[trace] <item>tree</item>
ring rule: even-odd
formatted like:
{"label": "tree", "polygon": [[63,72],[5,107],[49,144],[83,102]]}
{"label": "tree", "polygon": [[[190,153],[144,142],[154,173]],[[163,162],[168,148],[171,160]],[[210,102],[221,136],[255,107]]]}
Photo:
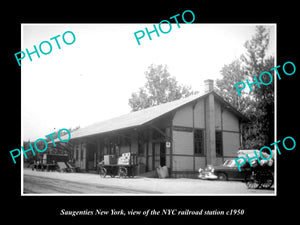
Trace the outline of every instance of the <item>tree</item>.
{"label": "tree", "polygon": [[132,93],[131,97],[129,100],[129,104],[133,111],[141,110],[142,109],[157,105],[175,100],[188,96],[195,93],[189,86],[179,85],[175,77],[171,77],[171,76],[167,69],[167,66],[158,65],[158,66],[151,64],[148,69],[145,73],[147,81],[143,87],[139,88],[139,91],[135,93]]}
{"label": "tree", "polygon": [[[252,36],[252,39],[245,42],[244,47],[246,48],[247,52],[241,56],[241,60],[245,63],[244,66],[245,72],[246,72],[248,76],[252,76],[264,71],[265,67],[265,63],[266,51],[268,47],[269,41],[269,33],[264,26],[256,26],[256,32],[254,36]],[[270,68],[266,69],[269,70]]]}
{"label": "tree", "polygon": [[[241,55],[240,59],[236,59],[232,63],[225,65],[220,72],[223,78],[216,81],[217,92],[242,113],[251,120],[251,123],[243,124],[242,134],[243,138],[243,144],[242,148],[247,149],[260,148],[267,144],[274,139],[273,133],[274,127],[274,71],[271,73],[273,77],[273,82],[267,86],[262,85],[259,89],[256,85],[252,85],[253,92],[245,93],[240,97],[238,95],[233,85],[247,79],[250,81],[254,80],[254,76],[258,77],[262,72],[267,71],[274,67],[274,56],[266,56],[266,52],[269,44],[269,33],[264,26],[257,26],[255,35],[249,40],[245,42],[246,54]],[[267,83],[271,80],[268,75],[262,77],[263,83]]]}
{"label": "tree", "polygon": [[[252,113],[253,123],[252,127],[254,127],[258,134],[259,133],[262,138],[261,143],[265,145],[274,140],[274,86],[275,72],[271,71],[273,81],[269,85],[265,86],[261,85],[260,89],[257,85],[253,85],[253,90],[252,95],[255,100],[255,109]],[[262,72],[266,71],[270,72],[270,69],[274,67],[274,57],[266,54],[268,48],[269,42],[269,31],[263,26],[256,26],[256,32],[252,39],[246,42],[244,46],[247,50],[246,53],[241,56],[241,59],[244,65],[244,70],[247,75],[249,80],[254,80],[254,76],[258,77]],[[262,81],[269,84],[270,78],[267,74],[266,76],[262,76]]]}
{"label": "tree", "polygon": [[220,95],[228,102],[233,106],[239,111],[242,113],[246,113],[249,109],[249,105],[252,100],[251,99],[248,95],[242,95],[240,98],[236,93],[236,89],[234,88],[234,84],[246,79],[246,76],[242,67],[241,64],[240,60],[236,59],[231,63],[227,65],[224,65],[220,72],[222,76],[222,79],[217,79],[216,82],[216,92]]}

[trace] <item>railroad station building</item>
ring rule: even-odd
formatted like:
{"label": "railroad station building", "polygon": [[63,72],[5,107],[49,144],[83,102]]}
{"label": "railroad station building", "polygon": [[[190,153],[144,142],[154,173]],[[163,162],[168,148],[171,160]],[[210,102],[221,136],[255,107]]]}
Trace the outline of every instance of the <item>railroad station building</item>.
{"label": "railroad station building", "polygon": [[190,177],[196,175],[199,168],[203,168],[209,164],[216,165],[220,165],[227,159],[233,159],[237,157],[237,152],[241,145],[241,124],[248,120],[246,118],[214,91],[214,87],[213,80],[206,80],[204,93],[195,95],[138,111],[100,122],[91,125],[77,130],[72,133],[71,141],[74,143],[74,156],[75,166],[84,171],[96,170],[97,163],[101,161],[106,154],[113,154],[120,155],[123,153],[129,152],[137,154],[138,160],[137,172],[140,174],[154,170],[159,166],[166,165],[169,169],[172,177]]}

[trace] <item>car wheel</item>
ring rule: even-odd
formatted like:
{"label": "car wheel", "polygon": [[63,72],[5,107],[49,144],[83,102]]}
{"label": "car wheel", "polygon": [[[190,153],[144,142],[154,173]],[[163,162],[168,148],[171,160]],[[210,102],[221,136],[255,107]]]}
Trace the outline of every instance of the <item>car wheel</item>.
{"label": "car wheel", "polygon": [[224,173],[218,173],[217,176],[218,176],[218,180],[225,181],[228,179],[227,175]]}

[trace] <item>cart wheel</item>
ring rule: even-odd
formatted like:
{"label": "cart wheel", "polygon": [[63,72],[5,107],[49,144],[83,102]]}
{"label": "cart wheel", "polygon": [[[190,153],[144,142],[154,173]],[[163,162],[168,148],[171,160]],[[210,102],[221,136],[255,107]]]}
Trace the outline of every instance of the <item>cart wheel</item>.
{"label": "cart wheel", "polygon": [[105,178],[106,174],[107,174],[107,170],[106,169],[102,167],[102,169],[101,167],[99,171],[100,177]]}
{"label": "cart wheel", "polygon": [[119,170],[119,176],[122,178],[126,178],[127,174],[128,176],[128,171],[126,167],[120,167]]}
{"label": "cart wheel", "polygon": [[259,181],[256,179],[256,175],[255,175],[251,173],[250,173],[246,175],[245,180],[246,186],[250,189],[257,189],[260,185]]}
{"label": "cart wheel", "polygon": [[273,176],[271,172],[267,172],[266,175],[265,173],[261,179],[261,186],[263,189],[267,189],[271,188],[271,187],[273,184],[274,179]]}

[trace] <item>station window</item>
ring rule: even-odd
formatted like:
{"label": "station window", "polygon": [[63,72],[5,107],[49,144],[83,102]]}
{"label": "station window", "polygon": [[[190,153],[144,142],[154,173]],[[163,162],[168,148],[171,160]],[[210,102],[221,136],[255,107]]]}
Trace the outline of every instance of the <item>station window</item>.
{"label": "station window", "polygon": [[222,157],[223,155],[223,144],[222,131],[216,131],[216,156],[218,157]]}
{"label": "station window", "polygon": [[200,156],[204,156],[204,131],[200,129],[195,129],[194,132],[194,151],[195,155]]}

